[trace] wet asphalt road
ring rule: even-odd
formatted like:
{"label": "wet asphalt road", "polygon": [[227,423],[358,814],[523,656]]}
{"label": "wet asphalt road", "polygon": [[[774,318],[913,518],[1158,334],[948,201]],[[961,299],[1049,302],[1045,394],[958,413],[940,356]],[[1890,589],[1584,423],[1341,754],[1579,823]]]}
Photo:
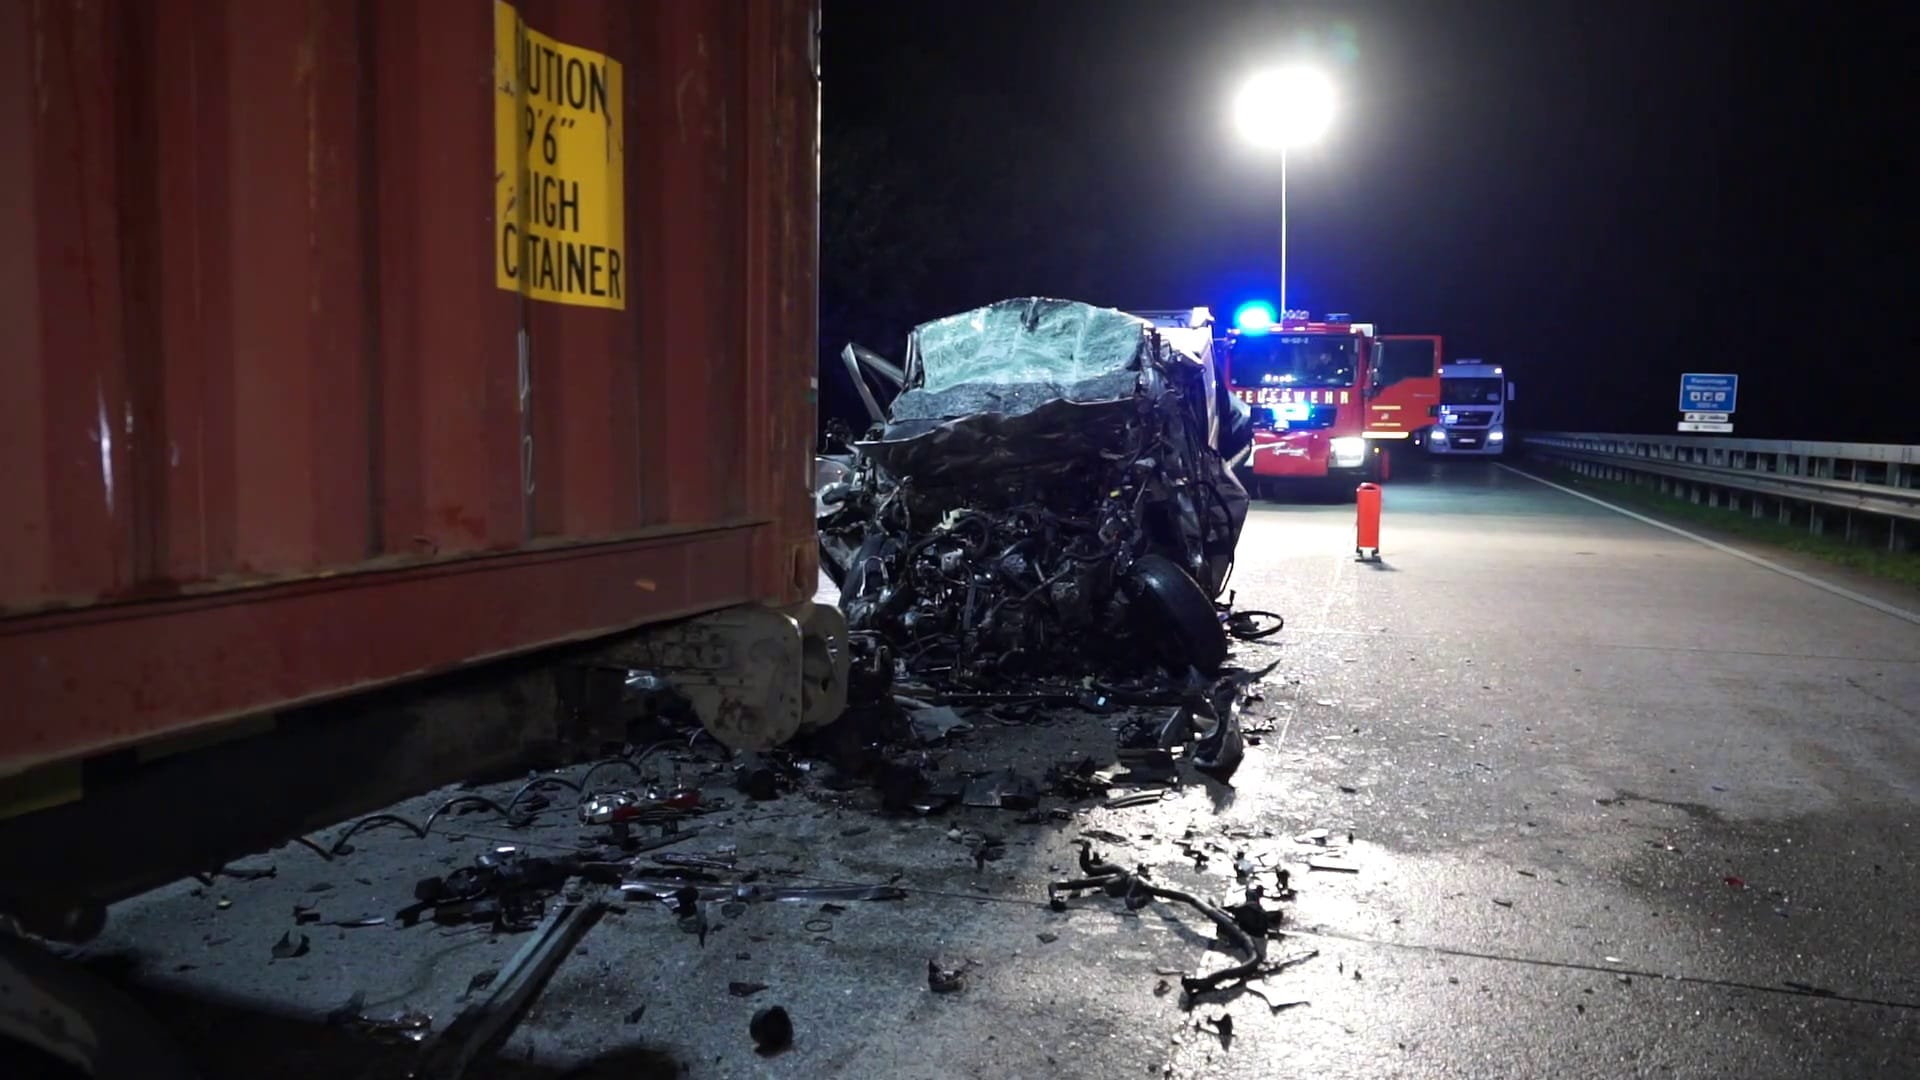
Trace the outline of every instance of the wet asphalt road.
{"label": "wet asphalt road", "polygon": [[[1305,684],[1280,754],[1270,757],[1275,807],[1319,804],[1376,847],[1350,888],[1303,893],[1299,921],[1333,933],[1434,950],[1379,948],[1360,981],[1315,1000],[1311,1019],[1271,1020],[1275,1068],[1310,1063],[1339,1076],[1920,1076],[1920,945],[1913,928],[1920,791],[1920,628],[1562,494],[1504,469],[1450,463],[1387,489],[1384,569],[1362,567],[1330,554],[1347,529],[1345,508],[1264,508],[1249,531],[1241,597],[1281,604],[1290,614],[1287,649]],[[1861,1000],[1789,996],[1796,985]]]}
{"label": "wet asphalt road", "polygon": [[[1231,789],[1190,785],[1155,807],[1083,812],[1071,825],[1019,826],[1005,812],[970,810],[936,820],[889,820],[841,800],[794,796],[710,820],[708,844],[734,843],[743,862],[832,881],[901,880],[910,899],[835,912],[771,903],[715,915],[714,941],[700,943],[657,910],[634,909],[596,926],[485,1075],[736,1076],[1868,1077],[1920,1075],[1920,862],[1920,628],[1478,462],[1440,469],[1406,470],[1388,487],[1382,565],[1353,562],[1351,507],[1261,505],[1250,521],[1234,583],[1240,605],[1284,612],[1289,626],[1273,643],[1239,650],[1241,663],[1281,661],[1251,719],[1260,737]],[[274,881],[173,886],[122,905],[94,956],[131,957],[149,997],[211,1074],[248,1076],[265,1048],[310,1043],[322,1076],[363,1074],[311,1021],[356,992],[379,1008],[424,1008],[443,1026],[476,973],[498,965],[518,942],[424,929],[325,931],[301,960],[263,962],[295,902],[324,878],[326,903],[348,915],[391,907],[418,876],[470,860],[484,828],[419,841],[396,830],[363,834],[351,870],[277,851]],[[1319,955],[1263,983],[1264,994],[1181,1011],[1174,972],[1225,964],[1193,914],[1154,907],[1132,916],[1098,896],[1046,911],[1043,882],[1071,868],[1071,840],[1091,828],[1120,835],[1107,854],[1209,895],[1234,897],[1233,851],[1294,871],[1293,933],[1271,955]],[[1059,758],[1112,751],[1107,720],[1066,717],[1036,727],[983,727],[962,739],[947,768],[1013,762],[1037,772]],[[776,1001],[791,1009],[800,1035],[792,1051],[755,1056],[743,1033],[752,1010]],[[929,994],[924,965],[931,955],[976,963],[961,994]],[[1008,840],[1002,858],[973,859],[982,832]],[[1187,836],[1215,857],[1201,870],[1179,849]],[[1320,855],[1336,856],[1358,873],[1308,870]],[[1231,1040],[1195,1021],[1231,1014]],[[769,986],[747,999],[726,992],[740,979]],[[1295,837],[1323,827],[1330,852]]]}

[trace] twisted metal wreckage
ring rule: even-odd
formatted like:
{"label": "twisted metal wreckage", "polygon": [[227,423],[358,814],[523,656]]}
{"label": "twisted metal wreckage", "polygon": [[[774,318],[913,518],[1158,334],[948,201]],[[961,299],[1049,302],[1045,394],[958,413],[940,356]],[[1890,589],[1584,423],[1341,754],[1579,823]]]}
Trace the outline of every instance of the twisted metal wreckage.
{"label": "twisted metal wreckage", "polygon": [[[903,369],[853,345],[842,355],[875,423],[864,438],[820,457],[818,507],[823,566],[839,588],[862,692],[871,697],[897,681],[923,699],[962,702],[1051,699],[1080,704],[1171,705],[1179,709],[1156,736],[1163,746],[1197,735],[1194,763],[1220,777],[1230,776],[1240,756],[1238,691],[1259,674],[1226,668],[1229,636],[1257,638],[1278,630],[1278,619],[1221,605],[1249,501],[1228,463],[1249,441],[1248,414],[1215,377],[1210,328],[1179,317],[1149,318],[1066,300],[1010,299],[921,325],[910,335]],[[899,388],[884,411],[868,387],[865,371]]]}

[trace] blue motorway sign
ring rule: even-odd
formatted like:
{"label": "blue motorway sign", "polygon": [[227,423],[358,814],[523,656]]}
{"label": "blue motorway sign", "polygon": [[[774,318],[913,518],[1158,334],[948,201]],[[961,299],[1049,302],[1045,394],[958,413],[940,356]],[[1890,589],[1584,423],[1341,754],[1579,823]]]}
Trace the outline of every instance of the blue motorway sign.
{"label": "blue motorway sign", "polygon": [[1703,374],[1694,373],[1682,375],[1678,409],[1684,412],[1734,413],[1736,404],[1738,376],[1733,374]]}

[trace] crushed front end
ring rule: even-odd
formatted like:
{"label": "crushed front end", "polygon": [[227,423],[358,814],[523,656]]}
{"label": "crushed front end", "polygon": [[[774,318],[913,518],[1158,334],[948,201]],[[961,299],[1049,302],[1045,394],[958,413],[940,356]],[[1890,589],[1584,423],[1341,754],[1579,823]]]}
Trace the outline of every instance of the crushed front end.
{"label": "crushed front end", "polygon": [[1214,600],[1225,587],[1248,501],[1218,452],[1224,400],[1209,362],[1175,346],[1149,322],[1122,312],[1069,301],[1031,298],[1005,301],[922,325],[910,336],[901,389],[883,420],[839,462],[838,479],[820,490],[822,548],[854,637],[869,636],[891,651],[908,679],[949,687],[997,688],[1048,680],[1067,685],[1091,677],[1125,680],[1219,670],[1226,657],[1226,638]]}

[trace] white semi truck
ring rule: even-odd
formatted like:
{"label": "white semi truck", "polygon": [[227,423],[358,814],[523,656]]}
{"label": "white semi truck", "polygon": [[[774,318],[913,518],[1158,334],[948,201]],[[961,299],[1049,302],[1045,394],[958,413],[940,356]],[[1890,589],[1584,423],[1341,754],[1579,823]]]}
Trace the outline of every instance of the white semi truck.
{"label": "white semi truck", "polygon": [[1440,400],[1437,421],[1427,438],[1427,449],[1431,454],[1496,456],[1504,453],[1506,438],[1507,405],[1514,399],[1514,384],[1506,379],[1502,367],[1487,364],[1477,359],[1461,359],[1440,366]]}

